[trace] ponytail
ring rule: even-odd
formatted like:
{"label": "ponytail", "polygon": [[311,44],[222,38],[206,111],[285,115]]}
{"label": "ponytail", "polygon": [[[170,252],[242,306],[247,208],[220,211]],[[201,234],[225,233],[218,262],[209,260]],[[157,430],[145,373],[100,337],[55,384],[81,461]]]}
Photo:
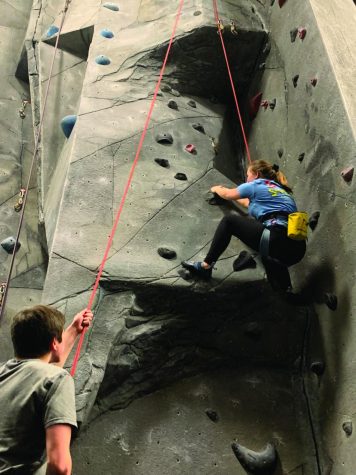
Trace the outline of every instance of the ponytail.
{"label": "ponytail", "polygon": [[292,193],[292,189],[289,185],[286,176],[279,170],[279,166],[275,164],[271,164],[263,160],[256,160],[251,163],[249,167],[254,173],[259,175],[262,178],[271,180],[276,182],[284,189],[289,193]]}

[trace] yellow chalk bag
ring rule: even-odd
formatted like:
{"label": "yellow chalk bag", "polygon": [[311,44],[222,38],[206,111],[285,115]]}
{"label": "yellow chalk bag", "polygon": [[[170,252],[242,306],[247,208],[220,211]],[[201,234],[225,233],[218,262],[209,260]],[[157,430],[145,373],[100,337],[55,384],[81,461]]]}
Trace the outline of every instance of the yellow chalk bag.
{"label": "yellow chalk bag", "polygon": [[288,215],[288,237],[295,240],[307,240],[308,224],[308,214],[305,212],[296,212]]}

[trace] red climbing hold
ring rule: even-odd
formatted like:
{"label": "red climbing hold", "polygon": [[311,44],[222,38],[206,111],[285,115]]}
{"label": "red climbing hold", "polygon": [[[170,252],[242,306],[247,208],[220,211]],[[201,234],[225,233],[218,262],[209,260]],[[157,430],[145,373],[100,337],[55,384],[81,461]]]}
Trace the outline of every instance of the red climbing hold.
{"label": "red climbing hold", "polygon": [[287,0],[279,0],[278,3],[279,3],[279,7],[282,8],[284,4],[285,4]]}
{"label": "red climbing hold", "polygon": [[261,103],[262,97],[262,92],[260,92],[250,99],[249,104],[249,115],[251,120],[253,120],[256,116],[258,112]]}
{"label": "red climbing hold", "polygon": [[307,32],[306,28],[302,27],[299,27],[298,30],[298,37],[302,40],[304,40],[305,37]]}
{"label": "red climbing hold", "polygon": [[342,178],[347,182],[351,182],[352,178],[353,178],[354,168],[355,167],[347,167],[349,168],[345,168],[341,173]]}
{"label": "red climbing hold", "polygon": [[314,77],[315,78],[311,78],[310,80],[310,84],[314,87],[317,85],[318,79]]}
{"label": "red climbing hold", "polygon": [[188,144],[187,146],[186,144],[185,150],[190,153],[192,154],[196,154],[197,153],[196,151],[196,147],[192,144]]}
{"label": "red climbing hold", "polygon": [[269,106],[269,101],[267,100],[262,100],[260,106],[262,107],[266,110]]}

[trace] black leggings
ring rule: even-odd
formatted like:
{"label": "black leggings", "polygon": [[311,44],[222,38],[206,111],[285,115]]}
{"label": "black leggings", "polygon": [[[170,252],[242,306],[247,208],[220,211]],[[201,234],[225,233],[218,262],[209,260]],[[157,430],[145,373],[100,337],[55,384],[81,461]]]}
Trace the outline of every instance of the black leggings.
{"label": "black leggings", "polygon": [[[306,246],[305,241],[299,241],[293,240],[287,237],[287,229],[282,226],[275,226],[271,228],[269,252],[269,257],[261,259],[265,267],[268,279],[274,287],[282,288],[284,290],[291,286],[289,274],[287,267],[295,264],[301,260],[305,254]],[[229,244],[232,236],[236,236],[245,244],[254,250],[259,252],[260,241],[264,228],[263,224],[256,220],[251,218],[241,216],[235,213],[233,213],[224,217],[220,222],[217,228],[211,245],[208,253],[204,261],[210,265],[217,261],[221,254],[225,251]]]}

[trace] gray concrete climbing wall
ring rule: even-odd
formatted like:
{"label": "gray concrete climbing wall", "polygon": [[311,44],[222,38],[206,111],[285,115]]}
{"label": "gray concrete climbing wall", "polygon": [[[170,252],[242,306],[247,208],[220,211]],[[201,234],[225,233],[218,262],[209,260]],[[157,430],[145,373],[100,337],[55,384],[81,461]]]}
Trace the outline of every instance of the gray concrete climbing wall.
{"label": "gray concrete climbing wall", "polygon": [[[212,282],[196,282],[180,272],[180,260],[204,257],[216,225],[224,214],[239,212],[234,206],[212,206],[207,192],[212,184],[243,182],[246,165],[242,138],[235,114],[211,2],[186,1],[144,145],[94,305],[96,320],[86,339],[75,380],[78,416],[83,428],[73,445],[74,473],[150,473],[219,474],[245,473],[229,447],[234,440],[256,451],[273,442],[280,456],[276,473],[349,475],[354,456],[350,451],[353,398],[348,395],[353,368],[352,280],[353,181],[346,183],[339,173],[354,162],[354,104],[351,84],[345,72],[352,71],[346,51],[352,36],[331,31],[326,18],[336,14],[328,1],[264,0],[218,1],[219,12],[225,26],[224,35],[247,129],[253,158],[267,158],[280,164],[295,187],[297,202],[309,212],[320,211],[320,221],[310,237],[308,255],[293,273],[294,288],[303,290],[305,305],[296,309],[271,292],[257,257],[257,268],[233,273],[232,262],[244,246],[235,240],[216,265]],[[41,300],[61,308],[69,321],[73,313],[86,306],[133,160],[172,29],[178,3],[158,0],[124,0],[117,2],[71,0],[55,57],[33,190],[14,279],[10,294],[9,307],[1,332],[1,360],[11,355],[7,327],[17,299],[20,306],[41,298],[45,262],[49,261]],[[2,78],[8,121],[0,131],[4,148],[2,171],[4,182],[1,210],[4,237],[15,232],[17,214],[11,210],[29,163],[23,151],[31,155],[31,135],[41,118],[56,37],[65,1],[22,2],[18,15],[13,15],[15,0],[1,6],[9,44],[17,44],[18,64],[4,48],[2,62],[10,68]],[[260,108],[254,121],[248,116],[249,99],[258,93],[275,107]],[[340,25],[342,12],[348,25],[355,11],[351,0],[343,0],[344,9],[333,23]],[[64,116],[76,116],[74,129],[66,138],[60,126]],[[324,303],[330,294],[338,296],[338,308],[333,313]],[[19,117],[22,99],[31,97],[24,120]],[[231,33],[228,26],[232,18],[238,27],[238,36]],[[3,250],[2,273],[9,263]],[[5,140],[11,130],[11,143]]]}

